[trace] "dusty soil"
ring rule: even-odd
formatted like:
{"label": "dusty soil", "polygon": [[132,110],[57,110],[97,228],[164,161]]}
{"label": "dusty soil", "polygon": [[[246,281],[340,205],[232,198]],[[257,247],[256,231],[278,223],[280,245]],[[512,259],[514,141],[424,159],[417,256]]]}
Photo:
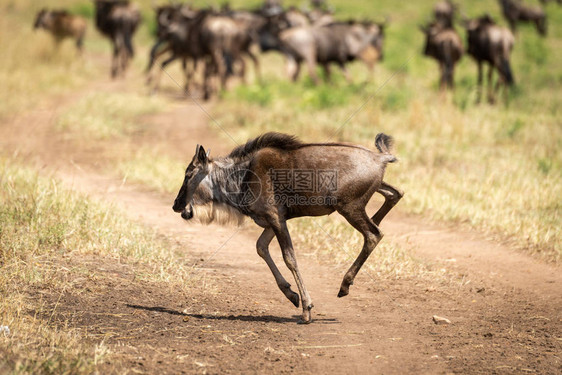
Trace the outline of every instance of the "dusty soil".
{"label": "dusty soil", "polygon": [[[199,282],[192,288],[180,291],[135,277],[140,273],[155,271],[105,258],[86,257],[61,260],[68,268],[79,267],[87,270],[90,277],[74,280],[76,288],[66,291],[36,289],[29,298],[42,297],[54,311],[53,321],[61,326],[77,327],[101,339],[113,354],[111,363],[103,363],[102,373],[401,373],[529,373],[554,374],[562,372],[562,273],[559,268],[545,264],[476,233],[402,214],[397,208],[382,224],[387,239],[400,242],[414,251],[415,256],[437,268],[444,268],[465,281],[448,283],[424,278],[374,280],[364,272],[360,273],[348,297],[341,299],[336,297],[345,268],[308,256],[305,249],[297,249],[299,264],[315,304],[313,325],[296,325],[300,310],[294,308],[278,290],[266,265],[255,253],[255,243],[260,231],[251,224],[241,228],[206,226],[185,223],[170,209],[174,197],[147,191],[104,174],[104,168],[115,151],[96,144],[79,144],[52,131],[53,120],[59,112],[89,90],[126,91],[127,82],[104,82],[79,93],[46,101],[42,107],[0,123],[2,154],[14,154],[56,173],[68,186],[101,200],[115,203],[136,220],[153,228],[176,246],[182,247],[192,259]],[[179,102],[169,112],[144,118],[144,133],[137,134],[134,142],[162,147],[175,156],[190,158],[196,143],[208,144],[216,155],[233,147],[218,136],[213,124],[197,106],[188,102]],[[451,325],[436,325],[432,320],[433,314],[451,319]],[[283,263],[274,247],[276,262],[284,269]]]}

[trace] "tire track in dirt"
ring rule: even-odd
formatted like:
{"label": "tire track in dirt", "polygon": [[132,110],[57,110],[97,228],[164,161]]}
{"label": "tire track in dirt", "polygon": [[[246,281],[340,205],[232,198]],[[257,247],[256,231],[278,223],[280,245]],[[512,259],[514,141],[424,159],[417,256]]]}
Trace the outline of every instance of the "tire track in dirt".
{"label": "tire track in dirt", "polygon": [[[267,267],[254,250],[259,231],[250,225],[241,230],[211,226],[188,225],[170,210],[173,197],[146,192],[100,173],[100,154],[90,148],[81,148],[53,133],[51,121],[58,111],[80,96],[58,100],[58,107],[46,105],[45,110],[18,117],[2,127],[4,152],[17,150],[27,159],[56,172],[66,185],[104,201],[113,202],[130,216],[175,241],[194,257],[207,259],[220,246],[228,242],[200,271],[213,280],[220,293],[210,293],[204,286],[184,295],[144,282],[130,282],[131,266],[115,264],[101,259],[82,260],[93,269],[123,276],[116,281],[104,283],[102,293],[85,298],[68,294],[61,299],[60,322],[78,308],[87,312],[74,322],[79,328],[109,326],[118,335],[105,341],[120,357],[119,366],[145,372],[203,372],[210,373],[241,372],[378,373],[511,372],[518,371],[553,373],[560,369],[561,347],[560,273],[558,268],[543,264],[503,246],[486,240],[477,233],[452,229],[444,225],[422,223],[419,218],[393,213],[382,224],[388,238],[403,244],[431,263],[467,275],[474,285],[445,285],[425,280],[381,280],[375,284],[364,272],[360,273],[350,295],[342,300],[335,297],[345,269],[319,263],[297,248],[300,267],[315,303],[315,323],[306,327],[294,324],[299,313],[279,292]],[[189,158],[196,143],[210,144],[216,155],[229,150],[229,145],[215,138],[206,119],[195,106],[190,104],[179,106],[170,112],[145,119],[154,123],[154,131],[139,136],[138,142],[166,144],[169,152]],[[149,331],[149,335],[131,336],[131,325],[112,318],[112,313],[129,317],[133,327]],[[430,321],[433,314],[445,315],[454,322],[449,326],[436,326]],[[125,84],[103,84],[95,86],[97,90],[123,91]],[[120,368],[107,365],[107,370],[113,372]],[[283,262],[278,255],[274,258],[281,267]],[[441,262],[454,257],[457,262]]]}

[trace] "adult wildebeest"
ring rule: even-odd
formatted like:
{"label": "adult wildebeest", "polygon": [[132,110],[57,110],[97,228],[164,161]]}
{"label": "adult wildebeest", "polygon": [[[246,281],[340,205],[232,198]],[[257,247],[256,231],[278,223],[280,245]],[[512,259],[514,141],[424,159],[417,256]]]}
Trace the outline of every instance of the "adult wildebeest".
{"label": "adult wildebeest", "polygon": [[86,32],[87,26],[86,20],[82,17],[70,14],[67,10],[48,10],[44,8],[37,15],[34,25],[34,29],[42,28],[50,32],[53,36],[58,47],[61,41],[66,38],[70,38],[75,39],[76,47],[80,53],[82,51],[83,41]]}
{"label": "adult wildebeest", "polygon": [[280,35],[281,49],[287,59],[287,72],[293,80],[297,80],[300,70],[301,61],[306,61],[311,79],[317,84],[318,80],[316,71],[317,63],[321,65],[325,71],[327,80],[330,76],[330,64],[335,63],[341,68],[348,82],[352,82],[345,65],[349,62],[360,58],[366,63],[371,74],[374,67],[374,63],[383,58],[384,23],[362,22],[351,21],[346,23],[342,22],[333,23],[329,25],[317,27],[296,27],[283,31]]}
{"label": "adult wildebeest", "polygon": [[[233,10],[228,8],[222,11],[220,15],[225,16],[235,21],[237,30],[232,36],[236,38],[233,43],[233,47],[239,51],[233,53],[240,55],[237,60],[231,63],[239,63],[241,68],[240,73],[241,78],[245,81],[245,62],[241,55],[249,57],[253,62],[256,78],[261,79],[260,67],[259,60],[252,50],[253,45],[259,45],[259,30],[267,23],[266,18],[262,15],[260,10],[249,11],[247,10]],[[233,54],[226,52],[225,56],[228,57]]]}
{"label": "adult wildebeest", "polygon": [[516,32],[517,24],[518,21],[527,22],[532,22],[535,24],[536,28],[540,35],[545,36],[547,32],[547,26],[546,15],[543,9],[539,6],[533,6],[533,7],[523,4],[521,0],[499,0],[502,10],[504,16],[510,25],[511,31]]}
{"label": "adult wildebeest", "polygon": [[492,78],[494,69],[498,70],[499,78],[495,89],[497,90],[500,84],[510,86],[514,84],[514,79],[510,63],[510,54],[514,44],[514,35],[506,28],[496,25],[493,19],[489,15],[485,15],[479,18],[470,20],[465,20],[464,24],[467,30],[468,45],[467,52],[476,60],[478,67],[478,100],[480,100],[483,75],[483,63],[487,62],[489,64],[488,79],[488,98],[490,102],[494,101],[492,89]]}
{"label": "adult wildebeest", "polygon": [[439,21],[436,21],[424,27],[420,27],[426,36],[426,42],[424,50],[425,55],[433,58],[438,61],[440,69],[440,85],[441,89],[448,88],[452,89],[454,85],[454,71],[456,63],[460,60],[463,54],[463,45],[460,36],[453,27],[446,26]]}
{"label": "adult wildebeest", "polygon": [[138,7],[127,0],[94,0],[96,11],[95,22],[99,31],[110,39],[113,45],[113,53],[111,73],[112,77],[125,73],[129,60],[134,56],[134,51],[132,42],[132,38],[141,20],[141,16]]}
{"label": "adult wildebeest", "polygon": [[[198,56],[195,56],[194,47],[189,45],[187,20],[193,19],[198,12],[186,4],[171,4],[154,8],[157,26],[157,40],[151,49],[147,69],[147,85],[150,85],[154,79],[152,69],[156,60],[163,55],[169,52],[171,55],[165,62],[165,66],[176,59],[181,58],[184,72],[186,79],[185,89],[187,92],[193,74],[197,67]],[[158,87],[160,74],[158,74],[158,78],[153,87],[153,91],[156,91]],[[193,68],[189,70],[187,64],[188,60],[193,61]]]}
{"label": "adult wildebeest", "polygon": [[209,80],[213,75],[218,74],[223,90],[226,85],[227,73],[232,70],[233,62],[240,62],[242,67],[242,74],[245,69],[245,64],[242,58],[243,54],[248,55],[253,61],[256,67],[256,73],[259,78],[259,63],[256,56],[251,51],[252,35],[243,21],[237,20],[221,14],[206,9],[198,11],[180,11],[174,19],[168,23],[166,30],[159,38],[152,50],[148,68],[150,82],[152,78],[151,71],[155,58],[158,54],[154,51],[161,45],[165,43],[166,47],[163,52],[170,51],[171,55],[161,64],[162,69],[176,59],[181,58],[185,61],[186,59],[201,60],[205,62],[204,80],[204,98],[209,99],[211,89]]}
{"label": "adult wildebeest", "polygon": [[333,17],[331,13],[327,12],[314,10],[313,12],[305,13],[292,6],[286,11],[279,7],[275,7],[266,11],[262,9],[261,14],[265,19],[265,23],[258,29],[259,45],[262,52],[273,51],[281,51],[280,33],[288,29],[293,28],[315,26],[324,26],[333,23]]}
{"label": "adult wildebeest", "polygon": [[434,7],[434,12],[435,20],[441,23],[445,26],[452,27],[454,18],[456,12],[458,7],[453,1],[449,0],[444,0],[437,3]]}
{"label": "adult wildebeest", "polygon": [[[381,133],[376,136],[375,143],[379,154],[361,146],[341,143],[302,143],[293,136],[277,133],[267,133],[236,148],[227,156],[212,160],[202,146],[197,146],[195,154],[185,173],[183,182],[172,208],[187,221],[205,211],[204,219],[212,220],[217,217],[217,212],[225,211],[232,215],[249,217],[264,230],[257,242],[257,251],[270,268],[281,291],[295,306],[299,308],[299,296],[303,311],[300,323],[310,323],[313,304],[298,268],[295,254],[287,227],[287,220],[305,216],[323,216],[337,211],[356,229],[364,236],[364,243],[360,254],[344,276],[338,295],[342,297],[347,295],[357,273],[383,236],[378,226],[387,213],[403,196],[402,192],[383,181],[386,165],[397,160],[390,152],[392,138]],[[299,295],[295,293],[279,271],[269,253],[268,247],[274,236],[278,239],[285,263],[293,275],[298,287]],[[375,191],[385,196],[385,202],[373,217],[369,217],[364,209]]]}

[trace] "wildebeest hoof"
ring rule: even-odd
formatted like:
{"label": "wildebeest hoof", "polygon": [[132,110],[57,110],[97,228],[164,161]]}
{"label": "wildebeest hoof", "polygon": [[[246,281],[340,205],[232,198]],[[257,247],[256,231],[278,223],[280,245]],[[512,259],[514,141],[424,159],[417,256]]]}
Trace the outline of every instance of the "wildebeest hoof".
{"label": "wildebeest hoof", "polygon": [[292,302],[294,306],[298,308],[300,305],[300,298],[298,294],[294,292],[293,291],[290,297],[288,297],[291,302]]}
{"label": "wildebeest hoof", "polygon": [[310,304],[306,307],[308,308],[303,309],[303,314],[301,318],[297,323],[298,324],[309,324],[312,322],[311,315],[311,309],[313,308],[313,304]]}
{"label": "wildebeest hoof", "polygon": [[340,290],[337,296],[340,298],[345,296],[349,294],[349,286],[341,286]]}

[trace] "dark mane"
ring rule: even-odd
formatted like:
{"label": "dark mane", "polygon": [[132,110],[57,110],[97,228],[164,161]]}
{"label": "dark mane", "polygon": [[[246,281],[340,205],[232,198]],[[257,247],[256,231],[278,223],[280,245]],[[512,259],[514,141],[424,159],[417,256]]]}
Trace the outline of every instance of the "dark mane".
{"label": "dark mane", "polygon": [[229,157],[240,159],[244,158],[256,152],[261,149],[270,147],[282,150],[294,150],[299,148],[304,144],[295,136],[274,132],[268,132],[257,137],[257,138],[250,140],[244,144],[237,147],[229,154]]}

